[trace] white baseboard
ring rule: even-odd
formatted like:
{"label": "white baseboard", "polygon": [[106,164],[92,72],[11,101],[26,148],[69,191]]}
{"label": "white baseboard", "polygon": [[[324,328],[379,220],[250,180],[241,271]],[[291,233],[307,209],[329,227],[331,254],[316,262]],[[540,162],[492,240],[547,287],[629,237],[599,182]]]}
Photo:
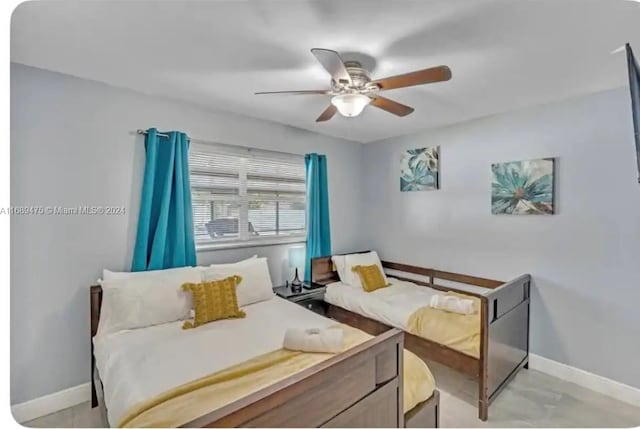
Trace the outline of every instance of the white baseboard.
{"label": "white baseboard", "polygon": [[586,371],[534,354],[529,354],[529,368],[534,369],[603,394],[624,402],[637,406],[640,402],[640,389]]}
{"label": "white baseboard", "polygon": [[11,406],[11,411],[14,418],[18,423],[26,422],[36,418],[62,410],[90,400],[91,396],[91,383],[86,383],[47,395],[25,402]]}
{"label": "white baseboard", "polygon": [[[534,369],[614,398],[633,405],[640,404],[640,389],[546,358],[535,354],[529,354],[529,368]],[[34,399],[11,407],[12,413],[17,422],[22,423],[90,400],[91,390],[91,383],[86,383]]]}

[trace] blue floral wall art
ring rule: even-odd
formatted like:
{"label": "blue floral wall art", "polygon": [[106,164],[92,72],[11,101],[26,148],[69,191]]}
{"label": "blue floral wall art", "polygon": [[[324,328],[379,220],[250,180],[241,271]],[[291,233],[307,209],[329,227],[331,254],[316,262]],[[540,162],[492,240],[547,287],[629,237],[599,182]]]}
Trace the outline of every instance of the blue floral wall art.
{"label": "blue floral wall art", "polygon": [[433,147],[429,148],[422,148],[406,150],[403,154],[401,161],[401,165],[400,188],[401,192],[418,191],[432,190],[439,189],[439,147]]}
{"label": "blue floral wall art", "polygon": [[491,198],[493,214],[508,214],[512,215],[531,214],[554,214],[554,159],[550,158],[492,164],[492,194]]}

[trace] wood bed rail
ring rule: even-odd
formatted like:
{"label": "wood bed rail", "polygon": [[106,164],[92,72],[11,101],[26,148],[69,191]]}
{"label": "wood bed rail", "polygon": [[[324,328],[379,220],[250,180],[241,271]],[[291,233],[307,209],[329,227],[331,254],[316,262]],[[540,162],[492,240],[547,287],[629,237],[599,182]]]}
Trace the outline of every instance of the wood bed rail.
{"label": "wood bed rail", "polygon": [[497,280],[484,278],[463,274],[420,267],[387,261],[381,261],[383,268],[425,276],[429,278],[429,283],[434,284],[437,279],[445,280],[465,284],[487,288],[497,288],[505,283]]}
{"label": "wood bed rail", "polygon": [[[383,260],[381,263],[384,268],[390,270],[418,275],[428,278],[428,284],[432,285],[437,288],[448,288],[455,291],[455,286],[441,285],[436,284],[437,279],[491,289],[497,288],[505,284],[505,282],[497,280],[473,276],[465,274],[451,272],[416,266]],[[330,256],[313,258],[311,265],[312,272],[311,281],[318,284],[326,285],[331,283],[340,281],[338,274],[335,270]],[[369,251],[360,251],[351,253],[365,253]],[[469,293],[465,289],[459,291]]]}

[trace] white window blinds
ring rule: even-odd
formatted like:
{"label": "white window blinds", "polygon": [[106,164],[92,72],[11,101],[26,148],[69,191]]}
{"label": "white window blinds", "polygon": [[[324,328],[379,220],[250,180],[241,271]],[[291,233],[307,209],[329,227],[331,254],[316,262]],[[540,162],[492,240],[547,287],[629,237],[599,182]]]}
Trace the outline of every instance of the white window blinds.
{"label": "white window blinds", "polygon": [[196,144],[192,142],[189,154],[190,177],[192,196],[194,233],[197,247],[204,247],[218,244],[239,245],[300,241],[306,238],[305,199],[306,195],[304,157],[223,145]]}

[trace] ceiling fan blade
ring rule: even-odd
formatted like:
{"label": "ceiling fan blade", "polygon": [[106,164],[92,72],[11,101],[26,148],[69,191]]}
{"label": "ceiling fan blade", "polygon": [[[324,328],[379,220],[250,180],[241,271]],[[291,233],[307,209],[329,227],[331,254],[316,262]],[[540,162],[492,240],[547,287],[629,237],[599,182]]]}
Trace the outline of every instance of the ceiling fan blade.
{"label": "ceiling fan blade", "polygon": [[298,91],[283,91],[261,92],[255,92],[254,95],[271,95],[275,94],[288,95],[324,95],[330,92],[327,90],[300,90]]}
{"label": "ceiling fan blade", "polygon": [[379,96],[372,96],[371,99],[372,99],[371,104],[372,105],[388,112],[402,117],[408,115],[414,111],[414,108],[407,106],[386,98]]}
{"label": "ceiling fan blade", "polygon": [[352,83],[351,77],[348,72],[341,58],[337,52],[332,50],[316,48],[312,48],[311,51],[322,65],[330,74],[333,80],[339,83],[351,85]]}
{"label": "ceiling fan blade", "polygon": [[379,86],[380,90],[387,90],[412,86],[444,81],[451,79],[451,71],[448,66],[438,66],[401,75],[394,76],[376,80],[371,82]]}
{"label": "ceiling fan blade", "polygon": [[333,117],[337,111],[337,108],[333,105],[331,104],[322,113],[316,120],[316,122],[322,122],[327,121]]}

